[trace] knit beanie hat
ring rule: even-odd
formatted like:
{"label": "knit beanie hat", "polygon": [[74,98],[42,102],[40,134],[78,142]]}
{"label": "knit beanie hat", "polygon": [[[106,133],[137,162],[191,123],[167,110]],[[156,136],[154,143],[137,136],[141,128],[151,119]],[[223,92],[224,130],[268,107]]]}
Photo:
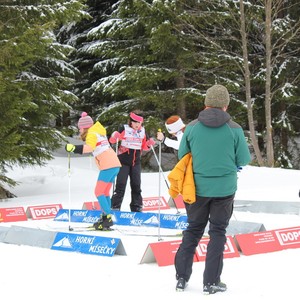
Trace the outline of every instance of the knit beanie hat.
{"label": "knit beanie hat", "polygon": [[227,88],[222,85],[214,85],[207,90],[206,95],[205,102],[205,106],[221,108],[228,106],[230,101],[229,94]]}
{"label": "knit beanie hat", "polygon": [[94,123],[93,119],[89,116],[88,115],[86,112],[82,112],[81,117],[78,122],[78,127],[79,129],[83,129],[90,128]]}
{"label": "knit beanie hat", "polygon": [[165,125],[169,133],[172,134],[176,133],[185,127],[185,125],[180,117],[176,115],[170,117],[166,120]]}

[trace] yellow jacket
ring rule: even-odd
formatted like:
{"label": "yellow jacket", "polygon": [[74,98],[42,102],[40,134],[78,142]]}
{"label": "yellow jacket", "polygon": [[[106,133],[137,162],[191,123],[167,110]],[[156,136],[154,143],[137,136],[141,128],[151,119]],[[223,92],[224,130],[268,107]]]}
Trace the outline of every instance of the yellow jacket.
{"label": "yellow jacket", "polygon": [[191,153],[188,153],[178,162],[169,174],[168,178],[170,182],[169,195],[174,199],[180,194],[182,195],[183,199],[186,203],[193,204],[196,200],[196,191],[193,173],[192,161],[192,157]]}
{"label": "yellow jacket", "polygon": [[[106,129],[101,123],[97,121],[93,126],[89,128],[87,133],[86,140],[86,144],[84,149],[84,153],[91,152],[92,150],[95,160],[95,162],[99,170],[104,170],[116,167],[121,167],[121,164],[115,151],[110,146],[106,136]],[[97,147],[101,148],[101,144],[103,144],[99,142],[100,135],[102,137],[102,141],[104,145],[104,150],[97,151]]]}

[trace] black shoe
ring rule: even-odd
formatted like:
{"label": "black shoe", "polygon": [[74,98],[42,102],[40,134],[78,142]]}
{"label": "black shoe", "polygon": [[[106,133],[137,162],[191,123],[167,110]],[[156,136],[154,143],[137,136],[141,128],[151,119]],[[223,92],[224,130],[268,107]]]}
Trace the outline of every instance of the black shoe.
{"label": "black shoe", "polygon": [[113,226],[113,224],[112,215],[110,214],[106,215],[103,215],[103,221],[102,223],[103,227],[107,228]]}
{"label": "black shoe", "polygon": [[220,282],[217,284],[208,284],[204,285],[203,290],[203,294],[207,295],[212,294],[214,294],[218,292],[225,292],[227,289],[227,287],[225,283]]}
{"label": "black shoe", "polygon": [[116,211],[120,211],[120,207],[112,207],[111,209]]}
{"label": "black shoe", "polygon": [[183,292],[185,289],[187,285],[187,281],[183,278],[179,278],[176,285],[176,291]]}

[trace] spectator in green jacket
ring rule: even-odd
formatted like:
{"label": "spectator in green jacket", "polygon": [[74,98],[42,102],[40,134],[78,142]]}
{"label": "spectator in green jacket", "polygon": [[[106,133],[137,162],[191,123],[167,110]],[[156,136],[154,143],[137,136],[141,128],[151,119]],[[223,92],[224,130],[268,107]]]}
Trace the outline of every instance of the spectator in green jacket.
{"label": "spectator in green jacket", "polygon": [[248,164],[252,160],[242,127],[232,120],[227,111],[230,100],[227,88],[222,85],[214,85],[207,90],[205,101],[205,109],[199,113],[198,118],[187,125],[179,147],[178,154],[179,160],[190,151],[193,161],[193,171],[196,190],[196,201],[192,204],[187,212],[188,227],[184,232],[182,242],[175,256],[175,265],[177,282],[176,291],[184,291],[192,273],[193,260],[196,248],[205,231],[207,224],[209,224],[208,231],[209,239],[203,276],[203,294],[213,294],[217,292],[224,292],[227,288],[225,283],[221,282],[221,277],[223,266],[223,253],[226,240],[226,230],[233,212],[234,197],[237,189],[237,172],[240,167]]}

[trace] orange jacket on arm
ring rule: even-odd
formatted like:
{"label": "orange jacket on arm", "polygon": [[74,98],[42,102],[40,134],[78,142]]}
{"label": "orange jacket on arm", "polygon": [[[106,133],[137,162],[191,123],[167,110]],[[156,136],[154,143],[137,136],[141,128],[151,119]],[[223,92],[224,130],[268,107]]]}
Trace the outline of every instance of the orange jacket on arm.
{"label": "orange jacket on arm", "polygon": [[191,153],[188,153],[178,162],[169,174],[168,178],[170,182],[169,195],[174,199],[180,194],[182,195],[183,199],[186,203],[191,204],[196,201],[196,190],[195,186],[194,179],[192,164],[192,157]]}

